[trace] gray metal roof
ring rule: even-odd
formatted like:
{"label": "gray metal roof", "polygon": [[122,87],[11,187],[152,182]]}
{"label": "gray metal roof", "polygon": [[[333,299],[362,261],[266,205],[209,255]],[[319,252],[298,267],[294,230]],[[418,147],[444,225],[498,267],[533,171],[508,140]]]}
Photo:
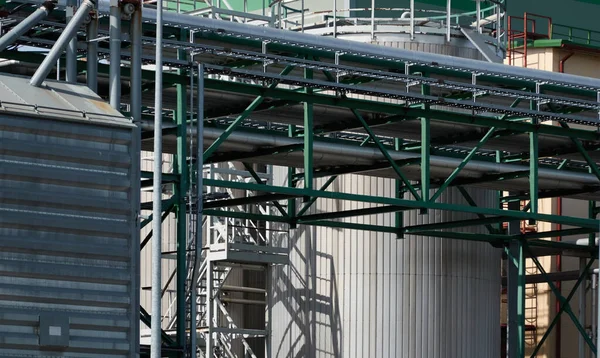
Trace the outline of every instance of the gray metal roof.
{"label": "gray metal roof", "polygon": [[93,122],[96,124],[132,126],[132,120],[125,117],[113,108],[87,87],[83,85],[47,80],[39,88],[30,85],[28,77],[0,74],[0,113],[8,113],[25,115],[46,116],[70,121],[85,122]]}

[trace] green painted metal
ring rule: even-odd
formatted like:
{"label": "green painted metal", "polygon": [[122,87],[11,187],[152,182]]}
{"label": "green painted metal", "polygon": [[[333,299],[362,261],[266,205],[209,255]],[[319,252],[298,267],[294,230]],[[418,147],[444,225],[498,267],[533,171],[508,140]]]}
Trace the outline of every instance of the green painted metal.
{"label": "green painted metal", "polygon": [[427,231],[458,228],[470,226],[475,226],[507,222],[509,218],[507,217],[487,217],[482,219],[482,218],[462,220],[439,223],[428,224],[408,226],[403,229],[405,233],[417,233]]}
{"label": "green painted metal", "polygon": [[[314,127],[313,116],[314,112],[312,103],[307,101],[303,103],[304,109],[304,131],[303,135],[304,149],[304,187],[308,189],[313,189],[313,142],[314,136],[313,131]],[[313,79],[313,70],[308,68],[304,70],[304,79]],[[308,88],[305,88],[305,93],[312,94],[312,89]],[[311,199],[305,198],[305,202]]]}
{"label": "green painted metal", "polygon": [[[471,207],[478,207],[477,203],[475,201],[464,187],[460,186],[457,186],[457,188],[463,197]],[[485,226],[489,233],[496,233],[496,230],[489,224],[485,224]],[[485,215],[480,214],[478,213],[477,215],[479,219],[484,220],[486,219]]]}
{"label": "green painted metal", "polygon": [[414,209],[422,209],[443,210],[495,216],[505,216],[517,219],[524,220],[532,219],[547,222],[558,223],[575,227],[588,228],[596,230],[598,227],[598,222],[592,219],[560,216],[556,215],[533,213],[518,211],[509,211],[492,208],[485,208],[451,204],[427,202],[393,198],[336,192],[331,192],[297,188],[265,185],[261,185],[252,183],[230,182],[221,180],[209,179],[205,179],[205,185],[227,188],[287,194],[297,196],[313,196],[317,197],[379,204],[392,205]]}
{"label": "green painted metal", "polygon": [[[177,150],[173,171],[175,175],[179,176],[179,180],[176,184],[174,194],[177,201],[175,215],[176,213],[176,235],[177,239],[176,254],[176,289],[177,293],[176,302],[176,314],[177,318],[176,335],[176,342],[179,347],[184,347],[186,342],[186,291],[185,287],[186,279],[186,258],[187,238],[188,226],[187,228],[186,198],[189,188],[189,169],[187,161],[187,116],[188,112],[187,99],[187,85],[181,84],[176,84],[177,98],[177,106],[175,115],[177,130]],[[187,60],[187,53],[183,50],[178,50],[178,59]],[[187,39],[187,31],[182,30],[180,39],[184,41]],[[185,75],[185,71],[178,69],[178,75]],[[183,357],[182,351],[177,357]]]}
{"label": "green painted metal", "polygon": [[404,184],[413,195],[416,200],[421,200],[421,198],[415,189],[410,182],[405,176],[402,172],[400,168],[392,158],[389,153],[387,149],[378,139],[362,116],[354,109],[350,109],[355,116],[360,122],[367,133],[377,146],[380,151],[387,160],[394,170],[397,175],[401,178]]}
{"label": "green painted metal", "polygon": [[[292,219],[296,217],[296,199],[292,198],[287,200],[287,205],[288,219]],[[294,177],[296,170],[294,167],[288,167],[287,186],[291,188],[295,187]],[[295,135],[296,127],[291,124],[288,128],[288,137],[294,137]],[[291,224],[290,227],[292,229],[296,228],[296,224]],[[315,199],[316,201],[316,196]]]}
{"label": "green painted metal", "polygon": [[577,129],[566,129],[547,125],[541,126],[530,123],[508,121],[496,118],[473,115],[469,113],[452,112],[435,109],[424,110],[419,108],[405,107],[390,103],[361,99],[334,96],[320,93],[307,94],[280,88],[266,88],[250,84],[234,83],[206,78],[206,85],[207,89],[221,90],[236,93],[270,97],[301,102],[309,101],[315,104],[334,106],[359,110],[380,112],[404,116],[406,118],[412,118],[416,119],[428,116],[437,120],[449,122],[483,126],[509,130],[517,132],[545,134],[563,137],[572,137],[584,140],[600,141],[600,134],[596,131]]}
{"label": "green painted metal", "polygon": [[384,213],[394,212],[403,210],[406,208],[390,205],[392,206],[384,206],[352,210],[332,212],[315,214],[302,216],[297,218],[297,222],[312,221],[346,218],[360,216],[372,215]]}
{"label": "green painted metal", "polygon": [[[244,162],[242,163],[245,168],[250,174],[256,182],[256,183],[261,184],[265,184],[250,164]],[[272,203],[278,210],[283,216],[287,216],[288,214],[278,201],[273,201]]]}
{"label": "green painted metal", "polygon": [[471,150],[464,159],[459,165],[450,175],[439,188],[431,198],[431,201],[435,201],[452,182],[469,162],[480,148],[492,137],[496,130],[493,126],[484,136]]}
{"label": "green painted metal", "polygon": [[[404,227],[403,212],[395,212],[394,217],[394,224],[399,233],[400,231]],[[402,181],[397,179],[394,180],[395,192],[395,197],[398,199],[402,198],[403,194],[401,190],[402,186]],[[402,145],[401,139],[395,137],[394,142],[394,150],[399,151]],[[396,238],[400,239],[404,237],[403,234],[398,234]]]}
{"label": "green painted metal", "polygon": [[[301,217],[307,210],[309,210],[312,205],[316,202],[317,198],[318,197],[313,197],[297,212],[297,217]],[[336,180],[337,176],[338,175],[333,175],[335,176],[332,176],[323,184],[319,190],[320,191],[324,191]]]}
{"label": "green painted metal", "polygon": [[[218,139],[214,141],[204,153],[203,157],[204,161],[208,159],[239,125],[265,100],[266,96],[262,95],[258,95],[248,107],[235,119]],[[288,66],[279,74],[283,76],[289,74],[293,70],[294,66]],[[268,89],[274,89],[279,84],[276,82],[269,85]]]}
{"label": "green painted metal", "polygon": [[[572,142],[574,143],[578,150],[581,155],[582,155],[586,162],[589,166],[592,173],[600,180],[600,170],[597,165],[595,161],[590,157],[586,149],[585,149],[580,141],[574,138],[571,138]],[[568,124],[563,122],[560,122],[561,127],[566,129],[570,128]]]}
{"label": "green painted metal", "polygon": [[[430,129],[431,121],[430,117],[425,116],[420,118],[421,126],[421,144],[420,148],[421,156],[421,178],[420,182],[421,186],[421,196],[423,201],[430,201],[430,167],[431,145],[431,133]],[[431,94],[431,90],[429,85],[421,85],[421,94],[427,96]],[[422,104],[421,108],[426,111],[431,107],[427,104]],[[426,72],[422,74],[427,77],[430,75]]]}
{"label": "green painted metal", "polygon": [[567,313],[582,336],[594,354],[596,354],[596,348],[594,343],[590,338],[584,327],[581,324],[578,319],[572,311],[569,302],[574,295],[582,281],[587,277],[587,273],[594,263],[593,259],[589,260],[585,268],[567,298],[562,295],[548,275],[536,256],[532,254],[530,250],[529,251],[531,258],[542,275],[545,279],[558,300],[561,302],[560,309],[548,327],[545,333],[534,350],[531,356],[532,358],[536,356],[545,341],[558,321],[563,312],[567,312]]}

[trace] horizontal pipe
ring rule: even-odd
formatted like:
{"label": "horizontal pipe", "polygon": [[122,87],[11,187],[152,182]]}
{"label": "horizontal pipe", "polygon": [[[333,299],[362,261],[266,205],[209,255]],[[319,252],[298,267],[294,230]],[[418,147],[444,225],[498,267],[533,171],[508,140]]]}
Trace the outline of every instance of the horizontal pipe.
{"label": "horizontal pipe", "polygon": [[243,292],[248,293],[265,294],[266,290],[258,288],[244,287],[236,286],[224,285],[220,287],[221,291]]}
{"label": "horizontal pipe", "polygon": [[[541,82],[559,82],[567,85],[592,87],[600,89],[600,79],[561,73],[551,72],[528,68],[524,68],[459,57],[414,51],[346,40],[324,37],[307,33],[288,31],[282,31],[278,29],[251,25],[170,12],[166,12],[162,17],[166,26],[178,26],[184,28],[201,28],[222,33],[232,33],[243,34],[257,38],[267,38],[281,42],[302,43],[307,47],[324,48],[342,53],[357,52],[368,56],[388,58],[419,64],[428,64],[440,67],[454,67],[481,73],[493,73],[507,77],[522,77]],[[156,22],[156,9],[145,8],[143,14],[143,21]],[[105,14],[109,14],[110,0],[99,0],[99,11]],[[32,0],[21,0],[20,2],[36,4],[40,1]],[[58,0],[58,6],[65,6],[67,0]]]}
{"label": "horizontal pipe", "polygon": [[54,9],[55,5],[50,1],[45,1],[42,5],[26,18],[19,23],[3,36],[0,39],[0,51],[4,51],[7,47],[13,43],[22,35],[38,23],[43,19]]}
{"label": "horizontal pipe", "polygon": [[[317,139],[314,142],[314,160],[316,164],[322,161],[335,162],[341,165],[363,165],[384,160],[381,153],[377,148],[353,146],[353,145],[324,142]],[[301,143],[302,139],[298,139],[268,134],[237,131],[231,134],[223,146],[232,146],[238,150],[252,151],[259,147],[277,147],[288,146]],[[555,189],[579,189],[585,186],[599,186],[600,182],[595,175],[587,173],[577,173],[544,168],[540,168],[538,178],[545,186]],[[471,161],[464,167],[462,174],[472,178],[476,178],[486,174],[510,173],[528,170],[528,166],[512,164],[476,161]],[[445,173],[453,170],[461,163],[461,159],[437,156],[431,156],[430,161],[432,172]],[[222,134],[223,130],[215,128],[204,128],[204,138],[208,145]],[[396,161],[419,158],[418,154],[403,152],[391,151],[390,155]],[[281,153],[277,155],[278,161],[284,161],[294,155],[302,155],[302,153]],[[528,178],[524,177],[520,182],[524,190],[529,190]],[[142,125],[143,130],[150,130],[154,127],[151,122],[145,121]],[[409,167],[404,167],[408,174],[418,175],[420,169],[416,168],[411,172]],[[506,183],[499,182],[494,185],[501,189],[505,187]],[[191,125],[188,129],[191,133],[195,130]]]}
{"label": "horizontal pipe", "polygon": [[85,0],[80,7],[57,40],[52,48],[30,80],[30,85],[37,87],[39,87],[49,74],[57,60],[60,56],[69,42],[76,34],[79,28],[88,15],[93,8],[96,0]]}
{"label": "horizontal pipe", "polygon": [[223,302],[240,304],[255,305],[266,305],[266,301],[262,300],[253,300],[243,299],[225,298],[221,298],[219,299]]}

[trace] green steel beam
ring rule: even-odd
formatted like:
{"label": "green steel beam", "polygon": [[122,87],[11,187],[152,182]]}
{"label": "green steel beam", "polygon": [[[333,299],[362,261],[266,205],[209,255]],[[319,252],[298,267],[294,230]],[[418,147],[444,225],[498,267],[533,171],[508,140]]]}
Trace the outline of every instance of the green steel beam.
{"label": "green steel beam", "polygon": [[[218,148],[231,134],[266,98],[266,96],[262,95],[258,95],[246,109],[235,119],[217,140],[215,140],[203,154],[203,159],[207,160]],[[294,68],[294,66],[288,66],[280,73],[281,76],[285,76],[291,72]],[[274,82],[267,87],[271,90],[276,88],[279,82]]]}
{"label": "green steel beam", "polygon": [[538,232],[522,234],[520,237],[528,240],[535,239],[558,237],[558,236],[563,237],[576,235],[580,235],[593,233],[598,231],[598,229],[586,228],[576,228],[572,229],[568,229],[556,230],[542,232]]}
{"label": "green steel beam", "polygon": [[[163,223],[167,216],[171,213],[174,208],[174,203],[173,203],[169,205],[165,205],[162,207],[166,210],[162,213],[161,218],[161,223],[162,221]],[[150,230],[146,236],[142,241],[140,245],[140,250],[142,250],[146,245],[148,243],[152,236],[152,230]],[[151,222],[152,218],[147,219],[150,220],[148,223]]]}
{"label": "green steel beam", "polygon": [[[307,210],[309,210],[312,205],[316,202],[317,198],[318,197],[313,197],[297,212],[297,217],[301,217]],[[319,191],[324,191],[336,180],[337,176],[338,175],[333,175],[335,176],[331,176],[320,188]]]}
{"label": "green steel beam", "polygon": [[[597,165],[595,161],[591,158],[584,147],[580,141],[575,138],[571,137],[572,142],[574,143],[578,150],[585,160],[589,166],[592,173],[600,180],[600,170]],[[570,129],[569,125],[567,123],[561,122],[560,123],[561,127],[565,129]]]}
{"label": "green steel beam", "polygon": [[[177,147],[173,170],[174,174],[179,176],[180,180],[176,183],[175,188],[174,195],[177,199],[176,210],[176,233],[177,237],[176,256],[176,289],[177,293],[176,300],[176,317],[177,321],[176,330],[176,340],[178,346],[184,347],[186,342],[186,291],[185,287],[187,274],[186,270],[187,230],[187,210],[186,196],[190,187],[189,182],[189,173],[187,147],[187,116],[188,112],[187,93],[187,84],[176,84],[177,104],[175,114],[177,133]],[[177,58],[181,60],[187,60],[187,51],[178,49]],[[187,40],[187,31],[181,29],[180,40],[184,41]],[[186,71],[179,69],[176,74],[184,76],[188,74]],[[183,358],[183,352],[177,356]]]}
{"label": "green steel beam", "polygon": [[410,192],[412,193],[416,200],[421,200],[421,198],[409,181],[402,172],[400,168],[392,158],[387,150],[383,144],[379,140],[364,119],[355,109],[350,109],[355,116],[361,123],[363,127],[370,137],[375,143],[382,154],[387,160],[397,174],[399,178],[401,178],[405,186],[407,186]]}
{"label": "green steel beam", "polygon": [[[150,328],[151,328],[151,321],[152,323],[151,315],[143,308],[145,307],[140,306],[140,320],[146,325]],[[176,344],[173,340],[165,331],[161,329],[161,337],[162,341],[166,343],[168,346],[172,347],[176,346]]]}
{"label": "green steel beam", "polygon": [[306,196],[362,202],[367,202],[377,204],[392,205],[414,209],[448,210],[447,211],[497,216],[506,216],[521,220],[533,219],[545,222],[559,223],[576,227],[597,229],[598,225],[597,221],[592,219],[560,216],[556,215],[533,213],[525,213],[520,211],[508,211],[492,208],[485,208],[443,203],[436,203],[367,195],[323,191],[290,187],[286,187],[248,183],[227,181],[211,179],[205,179],[205,185],[226,188],[288,194],[298,196]]}
{"label": "green steel beam", "polygon": [[544,268],[540,263],[536,256],[528,250],[530,255],[536,266],[546,280],[556,297],[561,303],[559,311],[553,319],[542,337],[532,353],[531,357],[534,358],[541,348],[559,319],[563,312],[567,312],[581,335],[582,335],[594,354],[596,354],[596,348],[593,342],[586,333],[585,329],[581,324],[578,319],[573,313],[570,307],[570,301],[581,284],[588,274],[587,273],[594,263],[594,259],[590,259],[585,268],[573,287],[567,298],[561,295],[554,283],[547,274]]}
{"label": "green steel beam", "polygon": [[445,229],[450,229],[463,227],[484,225],[500,223],[508,221],[510,219],[508,217],[504,217],[490,217],[473,219],[461,220],[438,223],[418,225],[408,226],[403,229],[404,232],[410,234],[429,231]]}
{"label": "green steel beam", "polygon": [[240,161],[257,157],[264,156],[273,155],[283,153],[289,153],[298,151],[303,150],[303,144],[300,143],[296,144],[274,147],[259,148],[250,152],[246,151],[240,152],[235,152],[215,153],[205,162],[206,164],[224,162],[236,161]]}
{"label": "green steel beam", "polygon": [[[538,165],[539,167],[538,155],[539,145],[538,134],[534,132],[529,134],[530,140],[530,157],[529,161],[530,171],[530,176],[529,181],[530,185],[529,190],[531,207],[530,210],[533,214],[538,212]],[[533,122],[537,124],[537,120]]]}
{"label": "green steel beam", "polygon": [[344,218],[360,216],[365,216],[386,213],[400,211],[407,209],[402,207],[396,206],[382,206],[380,207],[366,208],[342,211],[314,214],[302,216],[297,218],[297,222],[327,220]]}
{"label": "green steel beam", "polygon": [[[308,101],[303,102],[304,114],[304,131],[303,135],[304,149],[304,188],[311,189],[313,188],[313,161],[314,157],[313,153],[314,127],[314,113],[313,104]],[[304,79],[313,79],[313,69],[304,68]],[[307,94],[312,94],[312,89],[306,87],[303,91]],[[305,198],[305,202],[311,199],[309,198]]]}
{"label": "green steel beam", "polygon": [[437,237],[451,239],[465,240],[470,241],[493,242],[502,242],[507,239],[507,235],[493,234],[484,234],[465,232],[434,231],[423,231],[413,235],[433,237]]}
{"label": "green steel beam", "polygon": [[[269,202],[276,202],[279,200],[284,200],[297,197],[292,195],[280,194],[263,194],[259,195],[237,198],[231,199],[224,199],[211,201],[204,203],[204,209],[211,209],[229,207],[248,205]],[[284,210],[285,216],[287,215]]]}
{"label": "green steel beam", "polygon": [[405,107],[390,103],[361,99],[341,97],[319,93],[308,94],[279,88],[266,88],[255,85],[239,83],[234,83],[212,79],[206,79],[206,85],[208,89],[220,90],[235,93],[246,94],[298,101],[309,101],[315,104],[327,105],[366,111],[372,111],[400,115],[410,118],[416,119],[427,116],[433,119],[450,122],[489,127],[527,133],[532,132],[563,137],[573,137],[585,140],[600,141],[600,133],[591,130],[573,129],[566,130],[555,126],[544,125],[540,126],[530,123],[505,121],[497,118],[473,115],[468,113],[453,112],[436,109],[425,110],[413,107]]}
{"label": "green steel beam", "polygon": [[480,148],[492,137],[496,130],[493,126],[484,136],[471,150],[459,165],[450,175],[439,188],[431,198],[431,201],[435,201],[460,173],[462,170],[469,162]]}
{"label": "green steel beam", "polygon": [[[287,200],[287,205],[288,219],[293,219],[297,216],[296,211],[296,199],[292,198]],[[287,187],[294,188],[295,184],[293,178],[295,174],[296,170],[294,167],[288,167]],[[293,125],[288,125],[288,137],[294,137],[295,135],[296,127]],[[291,224],[290,226],[291,230],[296,228],[296,224]]]}
{"label": "green steel beam", "polygon": [[[430,201],[430,186],[431,182],[430,177],[430,167],[431,145],[431,129],[430,131],[431,117],[425,116],[420,118],[421,130],[421,142],[420,146],[421,162],[420,172],[421,196],[423,201]],[[421,95],[427,96],[431,94],[431,90],[429,85],[421,85]],[[431,107],[427,104],[422,104],[421,108],[427,112]],[[429,75],[426,71],[422,76],[429,77]]]}
{"label": "green steel beam", "polygon": [[[404,226],[404,221],[403,212],[397,211],[394,215],[394,226],[398,231],[397,238],[400,239],[404,237],[402,233],[401,234],[401,230]],[[400,180],[396,179],[394,182],[394,190],[395,198],[401,199],[404,193],[401,193],[402,183]],[[399,151],[402,145],[401,139],[395,137],[394,142],[394,150]]]}
{"label": "green steel beam", "polygon": [[[460,186],[457,186],[457,188],[463,197],[471,207],[478,207],[477,203],[475,201],[464,187]],[[492,234],[496,233],[496,230],[489,224],[485,224],[485,226],[489,233]],[[476,214],[480,220],[485,220],[486,218],[484,215],[480,214]]]}
{"label": "green steel beam", "polygon": [[[252,168],[251,164],[249,164],[245,162],[242,163],[245,168],[250,174],[256,182],[257,183],[261,184],[265,184],[261,179],[254,169]],[[281,199],[274,199],[272,203],[284,217],[288,215],[284,208],[279,203],[277,200],[283,200]]]}

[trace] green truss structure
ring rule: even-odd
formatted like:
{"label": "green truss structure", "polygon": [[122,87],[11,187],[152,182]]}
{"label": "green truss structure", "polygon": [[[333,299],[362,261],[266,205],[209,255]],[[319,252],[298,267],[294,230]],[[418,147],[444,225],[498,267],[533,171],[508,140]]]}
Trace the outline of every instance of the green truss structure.
{"label": "green truss structure", "polygon": [[[204,215],[276,222],[291,225],[309,225],[391,233],[401,241],[405,235],[432,236],[456,240],[483,241],[506,249],[510,264],[515,267],[516,304],[518,335],[524,336],[524,259],[531,256],[562,304],[557,317],[566,312],[586,338],[585,331],[568,305],[584,275],[566,297],[558,293],[536,256],[574,252],[589,258],[588,268],[598,256],[594,245],[580,246],[547,239],[577,235],[593,238],[599,230],[595,201],[600,199],[600,131],[600,81],[581,81],[573,76],[556,76],[535,71],[508,72],[495,65],[487,69],[469,67],[440,56],[441,61],[418,60],[418,55],[405,56],[405,51],[369,52],[339,40],[338,46],[315,45],[313,37],[289,37],[282,32],[239,24],[223,29],[218,21],[175,14],[165,20],[165,63],[174,70],[165,72],[164,148],[175,156],[173,172],[163,174],[163,180],[174,187],[174,196],[163,203],[164,217],[172,212],[177,216],[177,334],[174,340],[164,334],[164,349],[174,356],[183,356],[186,343],[185,311],[187,207],[186,194],[195,183],[189,177],[201,164],[234,161],[288,166],[290,175],[286,186],[267,185],[259,180],[245,183],[204,178],[204,186],[255,192],[253,197],[205,201]],[[386,197],[334,191],[332,183],[340,176],[353,173],[396,179],[396,197]],[[568,197],[591,200],[589,218],[539,213],[538,199]],[[60,9],[19,40],[19,44],[41,48],[51,46],[64,22],[64,14]],[[404,226],[402,212],[435,210],[473,213],[474,219],[423,225]],[[201,159],[189,151],[188,145],[199,116],[191,103],[200,96],[205,97],[205,133],[213,133]],[[307,215],[309,208],[323,198],[365,203],[365,209]],[[475,187],[498,191],[498,202],[492,207],[478,207],[464,188]],[[275,202],[277,215],[233,212],[223,209],[231,205]],[[347,219],[382,213],[395,213],[396,222],[388,226],[359,224]],[[18,47],[3,52],[0,57],[38,65],[43,59],[43,54],[20,51]],[[517,223],[524,220],[560,224],[563,229],[532,233],[521,233]],[[151,150],[153,108],[145,106],[142,118],[142,149]],[[452,186],[460,189],[468,205],[438,202],[442,193]],[[335,162],[319,159],[329,146],[347,151],[348,162]],[[154,25],[150,16],[144,24],[144,49],[148,52],[154,48]],[[154,71],[142,70],[144,98],[153,98]],[[244,150],[229,150],[226,144],[239,138],[259,138]],[[204,76],[205,91],[197,94],[191,85],[197,76]],[[466,229],[481,224],[487,228],[487,234],[474,234]],[[142,172],[142,187],[151,186],[152,173]],[[107,36],[107,19],[101,17],[100,36]],[[99,63],[100,78],[108,77],[108,65]],[[224,95],[230,100],[227,106],[211,100]],[[313,187],[315,178],[327,178],[322,187]],[[129,79],[129,66],[121,67],[122,79]],[[79,73],[85,74],[86,65],[83,57],[78,64]],[[289,118],[278,117],[279,110],[295,114]],[[149,325],[152,319],[143,309],[142,319]],[[523,209],[514,204],[524,200],[529,204]],[[516,353],[524,355],[523,338]],[[142,211],[151,209],[151,203],[142,203]],[[587,338],[586,342],[596,353],[595,343]],[[107,47],[100,45],[101,54],[109,55]],[[205,73],[198,73],[198,63],[204,64]],[[326,110],[334,111],[330,118],[321,114]],[[300,198],[304,203],[298,211],[295,204]],[[355,163],[353,153],[358,153],[362,159]],[[18,13],[26,13],[34,8],[24,7]],[[142,228],[156,217],[142,221]],[[149,55],[144,62],[153,64]]]}

